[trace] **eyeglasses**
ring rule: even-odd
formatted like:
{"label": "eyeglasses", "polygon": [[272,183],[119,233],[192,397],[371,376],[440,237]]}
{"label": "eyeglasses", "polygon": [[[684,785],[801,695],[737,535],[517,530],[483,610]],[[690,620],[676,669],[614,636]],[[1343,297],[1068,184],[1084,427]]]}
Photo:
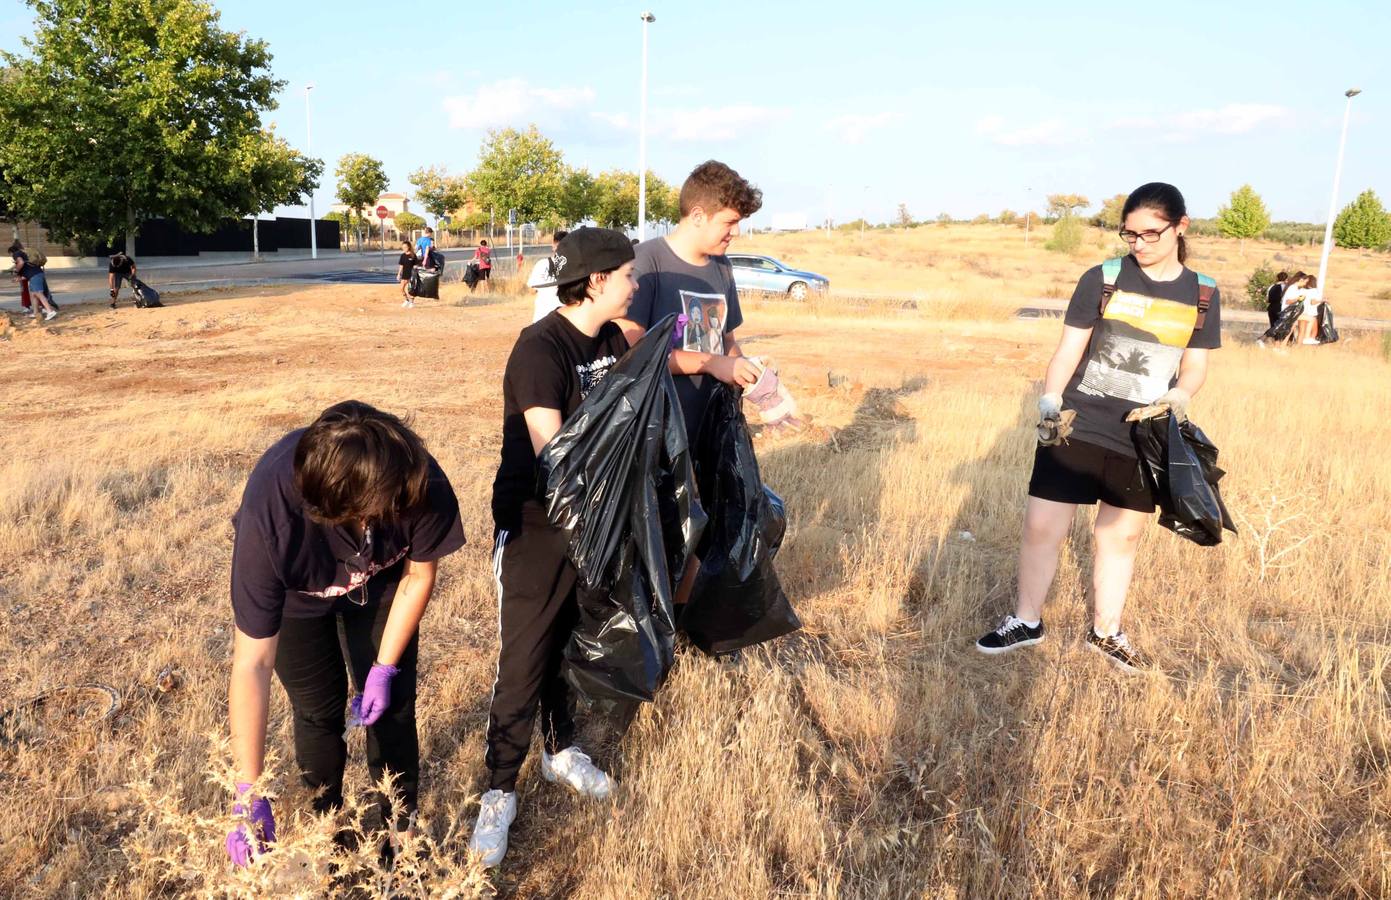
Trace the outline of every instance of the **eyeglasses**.
{"label": "eyeglasses", "polygon": [[359,552],[349,559],[343,561],[344,565],[350,576],[350,584],[354,575],[362,575],[363,579],[359,586],[359,597],[354,597],[352,587],[347,590],[346,598],[353,604],[359,606],[366,606],[369,600],[367,586],[370,577],[373,558],[372,536],[372,529],[370,525],[364,528],[362,547]]}
{"label": "eyeglasses", "polygon": [[1122,230],[1119,233],[1120,238],[1129,244],[1133,245],[1138,241],[1142,241],[1146,243],[1156,243],[1164,232],[1174,227],[1174,223],[1171,223],[1164,228],[1157,231],[1152,230],[1141,232]]}

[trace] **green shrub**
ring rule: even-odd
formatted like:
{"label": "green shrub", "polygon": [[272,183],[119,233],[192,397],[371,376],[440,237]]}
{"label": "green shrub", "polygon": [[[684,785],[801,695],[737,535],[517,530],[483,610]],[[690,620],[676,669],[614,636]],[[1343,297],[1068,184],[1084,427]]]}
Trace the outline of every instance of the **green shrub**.
{"label": "green shrub", "polygon": [[1269,263],[1262,263],[1252,274],[1248,280],[1245,289],[1250,306],[1255,309],[1263,310],[1267,308],[1268,299],[1267,294],[1268,290],[1276,281],[1276,273]]}
{"label": "green shrub", "polygon": [[1080,248],[1084,237],[1084,226],[1081,220],[1073,215],[1060,219],[1054,228],[1052,235],[1045,245],[1046,249],[1056,252],[1071,253]]}

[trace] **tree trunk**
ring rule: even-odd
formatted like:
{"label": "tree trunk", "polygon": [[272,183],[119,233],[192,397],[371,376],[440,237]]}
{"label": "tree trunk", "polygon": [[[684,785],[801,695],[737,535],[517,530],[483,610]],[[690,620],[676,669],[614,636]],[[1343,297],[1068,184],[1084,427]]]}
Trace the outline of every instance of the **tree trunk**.
{"label": "tree trunk", "polygon": [[259,245],[259,216],[253,216],[253,259],[260,260]]}
{"label": "tree trunk", "polygon": [[126,221],[125,246],[124,251],[127,256],[135,258],[135,214],[133,208],[128,205],[127,210]]}

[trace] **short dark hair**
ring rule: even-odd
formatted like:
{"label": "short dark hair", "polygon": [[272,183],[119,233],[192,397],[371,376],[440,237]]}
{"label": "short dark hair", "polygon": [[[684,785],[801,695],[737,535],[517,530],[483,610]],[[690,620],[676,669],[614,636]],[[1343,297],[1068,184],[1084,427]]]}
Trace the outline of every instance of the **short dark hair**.
{"label": "short dark hair", "polygon": [[726,164],[713,160],[708,160],[695,168],[684,182],[679,195],[679,215],[684,219],[698,206],[711,216],[726,208],[736,210],[744,219],[757,212],[762,207],[762,193]]}
{"label": "short dark hair", "polygon": [[433,235],[434,232],[432,227],[427,227],[423,228],[425,234]]}
{"label": "short dark hair", "polygon": [[11,255],[23,251],[23,244],[17,239],[9,246],[8,251]]}
{"label": "short dark hair", "polygon": [[591,279],[597,275],[608,275],[617,271],[619,267],[615,267],[579,280],[557,286],[557,299],[565,306],[579,305],[589,298],[589,288]]}
{"label": "short dark hair", "polygon": [[553,235],[552,241],[557,243],[565,238],[569,232],[563,229],[559,229]]}
{"label": "short dark hair", "polygon": [[1276,276],[1276,281],[1282,281],[1286,280],[1289,276],[1286,271],[1280,271]]}
{"label": "short dark hair", "polygon": [[348,400],[325,409],[300,437],[294,455],[294,482],[304,501],[305,510],[312,519],[330,525],[358,522],[389,522],[424,503],[429,479],[429,457],[422,440],[399,418],[360,401]]}
{"label": "short dark hair", "polygon": [[483,239],[479,241],[479,245],[484,247],[489,246],[488,241],[487,239]]}

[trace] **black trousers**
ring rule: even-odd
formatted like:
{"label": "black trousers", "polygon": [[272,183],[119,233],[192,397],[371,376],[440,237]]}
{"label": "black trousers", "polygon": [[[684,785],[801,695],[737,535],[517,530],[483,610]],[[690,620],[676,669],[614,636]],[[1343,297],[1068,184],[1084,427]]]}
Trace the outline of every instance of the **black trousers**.
{"label": "black trousers", "polygon": [[486,762],[490,775],[489,789],[513,791],[528,751],[538,711],[545,750],[553,755],[574,742],[574,704],[570,688],[562,675],[563,650],[579,618],[576,597],[578,575],[566,556],[566,542],[562,533],[550,525],[540,504],[530,500],[523,508],[521,532],[499,531],[495,535],[494,572],[499,594],[499,657],[488,723]]}
{"label": "black trousers", "polygon": [[[349,673],[359,692],[376,657],[391,606],[387,601],[311,619],[283,619],[274,667],[292,705],[296,760],[306,786],[318,792],[313,805],[317,813],[342,807],[347,748],[344,738]],[[397,666],[400,671],[391,682],[391,703],[380,719],[366,730],[366,758],[374,782],[387,770],[396,775],[395,787],[404,799],[404,809],[395,810],[395,829],[407,828],[418,801],[419,755],[415,713],[418,635],[409,642]],[[374,791],[372,819],[379,813],[383,824],[393,812],[387,798]]]}

